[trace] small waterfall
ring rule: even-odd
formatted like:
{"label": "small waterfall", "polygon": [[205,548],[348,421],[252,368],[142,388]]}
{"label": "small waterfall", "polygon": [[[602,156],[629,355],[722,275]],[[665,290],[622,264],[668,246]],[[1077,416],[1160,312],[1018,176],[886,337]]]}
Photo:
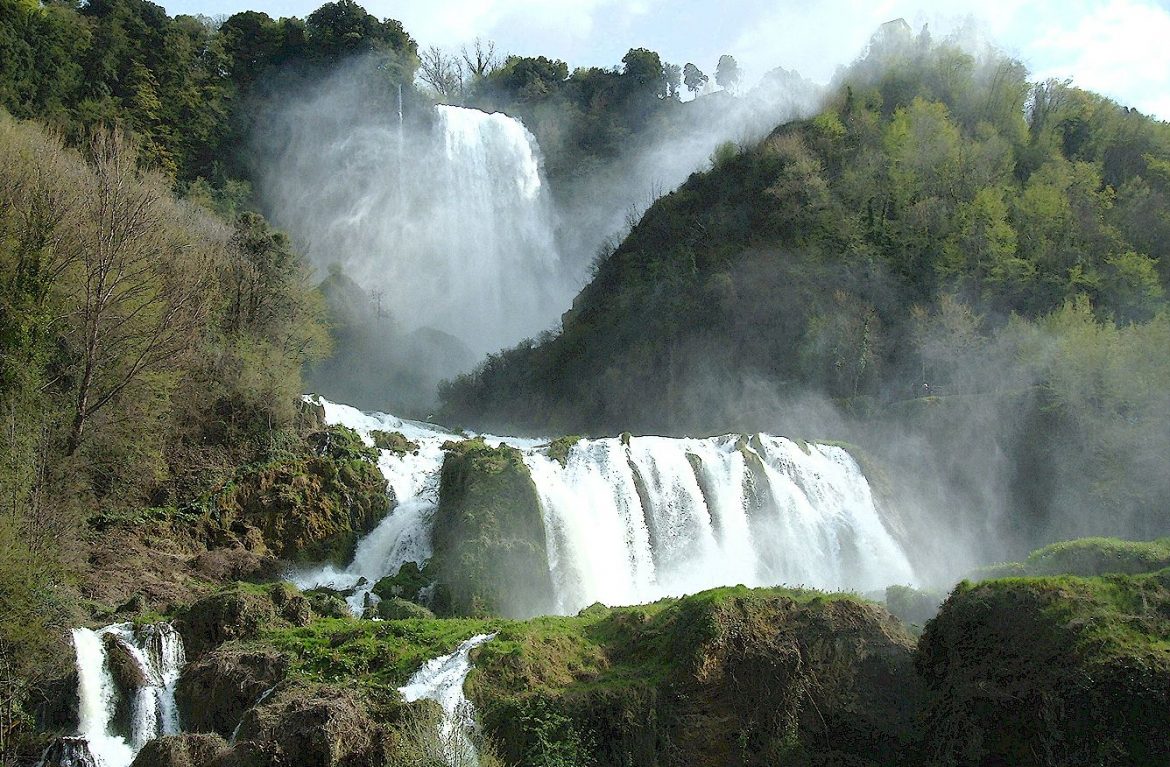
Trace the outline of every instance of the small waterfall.
{"label": "small waterfall", "polygon": [[[248,711],[261,705],[267,698],[271,696],[276,689],[276,685],[263,691],[249,708],[245,710],[245,716]],[[232,732],[228,741],[229,745],[235,745],[244,722],[244,716],[242,715],[240,720]]]}
{"label": "small waterfall", "polygon": [[[145,743],[157,737],[181,732],[174,693],[185,658],[181,637],[170,624],[151,624],[136,631],[131,623],[109,625],[97,631],[81,628],[72,631],[79,681],[79,735],[100,767],[126,767]],[[108,642],[113,642],[129,661],[142,681],[132,690],[119,690],[111,665]],[[124,693],[130,694],[128,726],[124,727],[115,721],[118,707]]]}
{"label": "small waterfall", "polygon": [[471,668],[469,655],[471,650],[494,638],[495,634],[485,635],[481,634],[472,637],[464,642],[452,653],[426,662],[399,691],[407,702],[428,699],[438,702],[442,709],[443,716],[440,726],[440,740],[449,766],[472,767],[477,764],[475,750],[469,736],[474,726],[473,709],[463,690],[464,683]]}

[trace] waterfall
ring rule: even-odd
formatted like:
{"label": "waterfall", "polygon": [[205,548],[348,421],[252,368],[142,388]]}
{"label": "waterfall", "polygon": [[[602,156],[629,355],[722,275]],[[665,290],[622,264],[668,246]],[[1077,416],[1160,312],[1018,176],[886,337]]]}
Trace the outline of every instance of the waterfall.
{"label": "waterfall", "polygon": [[423,699],[435,700],[443,709],[439,735],[446,762],[453,767],[474,767],[477,763],[474,747],[468,735],[474,727],[473,709],[463,690],[464,683],[471,668],[470,651],[496,636],[480,634],[472,637],[464,642],[452,653],[428,661],[398,690],[408,703]]}
{"label": "waterfall", "polygon": [[453,336],[470,350],[469,360],[509,345],[554,326],[576,287],[565,277],[555,238],[555,215],[536,140],[520,121],[503,114],[438,104],[424,125],[407,115],[406,124],[392,103],[376,113],[350,82],[312,95],[309,103],[289,107],[284,121],[287,138],[272,148],[263,194],[274,221],[293,235],[319,270],[338,263],[366,292],[381,294],[399,328],[406,333],[428,327]]}
{"label": "waterfall", "polygon": [[[646,437],[581,440],[570,449],[564,465],[548,457],[543,441],[485,436],[489,444],[505,443],[522,450],[541,504],[549,565],[559,613],[570,614],[596,601],[615,606],[642,603],[723,585],[771,586],[782,585],[869,591],[916,580],[906,555],[883,523],[864,473],[847,451],[834,445],[802,444],[770,435],[726,435],[707,439]],[[398,430],[420,445],[419,456],[394,456],[383,451],[379,464],[401,503],[359,546],[353,562],[342,574],[327,568],[293,578],[303,588],[319,584],[350,589],[364,577],[368,584],[349,600],[359,610],[370,585],[410,560],[422,565],[430,555],[430,526],[437,506],[443,442],[465,438],[432,427],[323,401],[328,421],[352,427],[368,438],[371,429]]]}
{"label": "waterfall", "polygon": [[[97,631],[79,628],[72,631],[78,675],[79,719],[79,736],[86,742],[89,752],[100,767],[126,767],[146,742],[162,735],[177,734],[180,730],[174,690],[186,658],[181,638],[170,624],[163,623],[145,626],[136,631],[131,623],[109,625]],[[111,641],[131,661],[142,681],[132,690],[120,690],[112,670],[108,645]],[[120,702],[129,704],[129,723],[120,723],[115,721]],[[130,701],[123,701],[123,695],[129,695]]]}
{"label": "waterfall", "polygon": [[761,435],[750,439],[731,435],[707,439],[630,438],[627,445],[617,439],[583,440],[572,448],[564,466],[535,450],[524,455],[541,499],[550,565],[560,613],[572,613],[597,600],[610,605],[642,603],[722,585],[799,585],[824,589],[869,590],[914,579],[905,554],[883,526],[866,481],[855,461],[842,448],[812,444],[805,449],[786,439]]}

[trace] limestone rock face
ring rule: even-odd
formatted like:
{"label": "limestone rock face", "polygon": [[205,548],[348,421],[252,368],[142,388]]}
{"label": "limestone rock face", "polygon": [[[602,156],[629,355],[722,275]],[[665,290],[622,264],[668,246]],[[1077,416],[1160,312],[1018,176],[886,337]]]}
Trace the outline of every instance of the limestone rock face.
{"label": "limestone rock face", "polygon": [[284,679],[288,671],[288,661],[278,652],[269,648],[249,648],[230,643],[209,652],[185,668],[176,689],[176,698],[184,728],[192,732],[215,733],[228,739],[247,711],[267,691]]}
{"label": "limestone rock face", "polygon": [[334,686],[287,685],[280,688],[264,703],[249,710],[244,717],[236,743],[232,750],[216,763],[216,767],[268,767],[275,764],[284,767],[382,767],[385,763],[386,746],[382,729],[370,714],[362,699],[350,690]]}

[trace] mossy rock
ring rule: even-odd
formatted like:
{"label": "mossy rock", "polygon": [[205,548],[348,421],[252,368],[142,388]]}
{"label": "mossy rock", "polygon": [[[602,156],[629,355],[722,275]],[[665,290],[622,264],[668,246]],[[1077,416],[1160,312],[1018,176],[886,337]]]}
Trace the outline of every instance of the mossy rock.
{"label": "mossy rock", "polygon": [[370,532],[390,511],[391,503],[387,483],[376,464],[377,451],[364,445],[354,431],[333,426],[308,437],[311,453],[242,469],[209,501],[208,522],[216,533],[251,550],[259,550],[287,560],[345,564],[351,558],[359,538]]}
{"label": "mossy rock", "polygon": [[188,731],[214,732],[228,739],[244,714],[263,694],[287,677],[290,661],[274,648],[233,640],[206,653],[185,667],[176,688],[176,701],[184,727]]}
{"label": "mossy rock", "polygon": [[914,751],[918,734],[916,719],[923,697],[913,669],[914,638],[880,606],[851,597],[781,589],[746,589],[738,586],[635,608],[592,607],[571,618],[544,618],[503,626],[494,640],[481,647],[469,685],[487,732],[495,739],[506,762],[541,763],[553,757],[547,746],[553,741],[599,765],[701,765],[804,763],[903,764]]}
{"label": "mossy rock", "polygon": [[313,618],[312,610],[304,596],[290,584],[280,583],[263,585],[236,583],[191,605],[177,618],[176,627],[182,636],[189,660],[194,660],[212,648],[231,640],[258,638],[265,630],[280,626],[306,626]]}
{"label": "mossy rock", "polygon": [[376,583],[370,591],[383,600],[398,598],[410,601],[416,601],[421,590],[434,582],[434,569],[429,563],[421,569],[416,562],[405,562],[394,575],[385,576]]}
{"label": "mossy rock", "polygon": [[321,587],[307,591],[303,593],[308,602],[310,607],[315,615],[323,617],[337,618],[348,617],[352,613],[342,592],[327,588]]}
{"label": "mossy rock", "polygon": [[440,501],[434,524],[433,537],[434,552],[431,563],[449,601],[445,605],[436,599],[435,608],[457,615],[498,615],[520,617],[552,612],[555,602],[547,558],[543,518],[536,488],[520,451],[508,446],[490,447],[481,439],[474,439],[452,444],[445,457],[440,478]]}
{"label": "mossy rock", "polygon": [[385,620],[424,619],[435,619],[434,613],[425,607],[397,597],[393,597],[389,599],[383,599],[377,604],[376,611],[377,616]]}
{"label": "mossy rock", "polygon": [[106,651],[107,664],[114,682],[121,692],[127,695],[131,694],[136,690],[147,685],[149,681],[144,671],[130,651],[119,637],[113,634],[106,634],[101,638]]}
{"label": "mossy rock", "polygon": [[1113,538],[1094,537],[1055,543],[1031,552],[1024,562],[993,565],[976,570],[972,577],[979,580],[1021,576],[1067,575],[1086,576],[1151,573],[1170,567],[1170,537],[1151,541],[1130,541]]}
{"label": "mossy rock", "polygon": [[290,684],[281,686],[263,703],[248,710],[241,723],[237,742],[222,763],[223,767],[268,767],[275,764],[303,767],[381,767],[386,764],[386,734],[366,697],[350,688],[315,684]]}
{"label": "mossy rock", "polygon": [[389,451],[398,455],[417,454],[419,447],[418,443],[408,440],[402,433],[377,430],[371,430],[370,434],[376,448]]}
{"label": "mossy rock", "polygon": [[572,435],[561,437],[551,442],[547,448],[547,454],[549,458],[555,460],[563,466],[567,465],[568,456],[574,446],[582,440],[581,436]]}
{"label": "mossy rock", "polygon": [[229,745],[221,736],[205,733],[185,733],[178,735],[166,736],[147,742],[131,763],[131,767],[206,767],[228,751]]}
{"label": "mossy rock", "polygon": [[932,695],[926,716],[926,750],[945,764],[1035,764],[1038,754],[1057,754],[1064,763],[1107,765],[1170,764],[1170,605],[1170,569],[1158,573],[1132,576],[1012,578],[958,586],[926,629],[920,641],[918,668]]}

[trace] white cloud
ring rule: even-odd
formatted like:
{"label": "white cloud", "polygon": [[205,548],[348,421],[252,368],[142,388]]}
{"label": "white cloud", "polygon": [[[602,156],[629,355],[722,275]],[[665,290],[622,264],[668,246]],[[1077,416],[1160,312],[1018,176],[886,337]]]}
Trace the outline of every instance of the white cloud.
{"label": "white cloud", "polygon": [[1035,73],[1038,78],[1071,76],[1077,86],[1107,94],[1122,103],[1170,119],[1170,13],[1165,8],[1130,0],[1119,0],[1092,9],[1068,27],[1047,30],[1030,45],[1037,57],[1051,63]]}

